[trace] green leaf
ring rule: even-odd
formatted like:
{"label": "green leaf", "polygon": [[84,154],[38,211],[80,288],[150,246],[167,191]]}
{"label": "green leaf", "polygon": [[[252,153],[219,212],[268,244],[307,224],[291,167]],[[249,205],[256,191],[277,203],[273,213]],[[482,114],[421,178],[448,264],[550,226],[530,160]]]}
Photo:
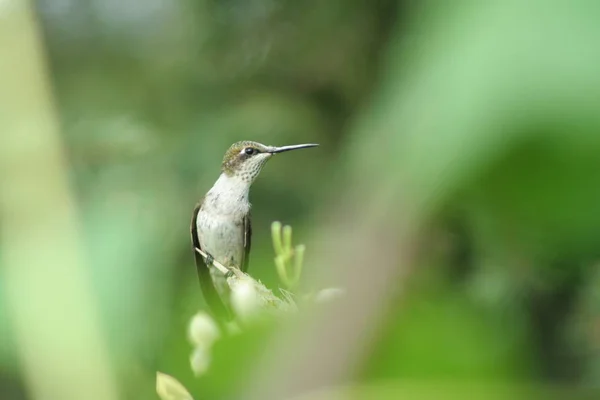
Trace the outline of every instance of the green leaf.
{"label": "green leaf", "polygon": [[169,375],[157,371],[156,385],[156,389],[157,393],[161,400],[193,400],[193,397],[191,395],[179,381]]}

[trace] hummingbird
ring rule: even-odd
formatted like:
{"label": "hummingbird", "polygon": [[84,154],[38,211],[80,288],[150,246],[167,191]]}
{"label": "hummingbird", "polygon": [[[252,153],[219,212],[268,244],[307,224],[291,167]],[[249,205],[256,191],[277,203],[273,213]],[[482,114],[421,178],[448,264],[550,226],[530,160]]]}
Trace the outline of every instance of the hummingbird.
{"label": "hummingbird", "polygon": [[[199,282],[206,302],[217,318],[221,320],[231,320],[233,316],[230,303],[230,292],[227,282],[227,276],[213,266],[213,262],[217,261],[229,269],[236,268],[245,273],[248,268],[252,233],[249,194],[250,187],[267,161],[276,154],[288,151],[318,146],[318,144],[302,144],[279,147],[269,146],[253,141],[239,141],[230,146],[223,158],[220,175],[212,187],[196,205],[193,212],[190,230]],[[196,248],[202,250],[207,256],[206,258],[197,252]]]}

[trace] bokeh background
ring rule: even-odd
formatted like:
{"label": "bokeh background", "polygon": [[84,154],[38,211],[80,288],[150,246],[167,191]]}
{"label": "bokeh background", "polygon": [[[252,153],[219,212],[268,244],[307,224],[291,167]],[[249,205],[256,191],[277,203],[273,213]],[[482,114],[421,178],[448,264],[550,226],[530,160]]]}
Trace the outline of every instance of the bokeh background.
{"label": "bokeh background", "polygon": [[[189,242],[190,210],[216,179],[225,149],[236,140],[252,140],[275,145],[316,142],[320,148],[285,154],[269,162],[253,187],[253,244],[250,273],[270,287],[277,288],[269,226],[274,219],[293,225],[295,242],[307,243],[306,291],[331,286],[355,287],[325,321],[350,321],[335,332],[360,333],[352,347],[360,356],[342,351],[322,352],[351,367],[329,380],[272,377],[292,382],[288,395],[344,383],[356,398],[438,398],[442,395],[468,396],[476,389],[482,398],[594,395],[600,380],[600,29],[600,5],[593,2],[430,2],[387,0],[243,0],[41,0],[34,3],[0,0],[0,172],[1,279],[0,284],[0,399],[108,398],[154,399],[156,370],[177,377],[198,399],[245,398],[245,390],[267,391],[269,366],[260,357],[275,351],[271,339],[280,336],[289,349],[281,361],[293,364],[300,354],[315,354],[331,345],[328,325],[307,333],[316,339],[310,348],[270,324],[218,344],[209,374],[195,379],[190,368],[186,328],[191,315],[204,308]],[[330,365],[316,356],[313,365]],[[373,317],[358,324],[361,314]]]}

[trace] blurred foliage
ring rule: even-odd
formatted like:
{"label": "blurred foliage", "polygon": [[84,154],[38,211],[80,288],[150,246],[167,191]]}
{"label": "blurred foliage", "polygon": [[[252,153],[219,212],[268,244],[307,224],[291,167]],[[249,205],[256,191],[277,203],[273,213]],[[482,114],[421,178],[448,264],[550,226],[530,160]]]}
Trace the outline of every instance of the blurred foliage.
{"label": "blurred foliage", "polygon": [[[600,46],[600,5],[590,2],[434,2],[343,0],[293,2],[288,0],[152,0],[144,3],[97,0],[38,0],[37,9],[78,206],[86,256],[123,398],[154,398],[156,370],[175,376],[197,398],[226,398],[242,387],[272,334],[270,325],[258,327],[216,345],[213,368],[204,378],[194,378],[188,362],[190,347],[185,338],[187,322],[204,303],[198,286],[188,235],[192,207],[218,176],[222,155],[231,142],[248,139],[278,145],[306,142],[321,143],[320,150],[287,155],[270,162],[253,186],[253,244],[250,273],[271,288],[278,282],[269,235],[273,219],[294,225],[294,237],[303,243],[316,229],[311,218],[328,203],[343,204],[346,190],[379,199],[365,206],[365,212],[388,215],[403,212],[427,216],[423,250],[407,288],[403,289],[380,330],[373,351],[354,379],[361,384],[442,380],[509,384],[548,383],[597,388],[600,377],[600,156]],[[0,299],[0,398],[24,398],[14,337]],[[390,385],[383,399],[409,390]],[[409,208],[398,209],[397,198],[408,196]]]}

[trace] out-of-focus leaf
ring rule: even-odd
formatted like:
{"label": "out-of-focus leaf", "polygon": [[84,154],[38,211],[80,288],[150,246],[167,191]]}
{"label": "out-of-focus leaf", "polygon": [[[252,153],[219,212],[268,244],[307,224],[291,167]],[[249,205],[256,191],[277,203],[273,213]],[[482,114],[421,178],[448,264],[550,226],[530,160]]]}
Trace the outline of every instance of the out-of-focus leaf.
{"label": "out-of-focus leaf", "polygon": [[595,66],[600,65],[600,49],[597,45],[600,27],[596,22],[600,11],[596,3],[555,3],[541,10],[532,3],[486,2],[445,8],[443,20],[431,10],[411,34],[412,41],[405,40],[392,55],[383,92],[374,106],[374,112],[360,126],[365,132],[357,143],[357,174],[381,190],[382,186],[395,187],[403,192],[386,189],[390,203],[400,196],[409,198],[420,209],[432,213],[448,202],[463,204],[479,226],[504,241],[513,240],[525,251],[558,253],[593,248],[593,241],[600,233],[600,174],[594,172],[600,170],[600,115],[597,111],[600,97],[600,77]]}
{"label": "out-of-focus leaf", "polygon": [[156,389],[157,393],[162,400],[194,400],[190,393],[186,390],[184,386],[171,376],[163,373],[157,372],[156,383]]}
{"label": "out-of-focus leaf", "polygon": [[406,298],[401,311],[390,317],[383,335],[379,337],[374,351],[365,365],[365,376],[371,382],[386,379],[398,378],[407,379],[436,379],[506,381],[525,378],[532,373],[531,362],[524,351],[530,346],[523,319],[508,306],[500,311],[490,313],[491,307],[482,307],[461,294],[450,291],[444,293],[444,286],[433,283],[430,276],[422,283],[414,287],[411,295]]}

